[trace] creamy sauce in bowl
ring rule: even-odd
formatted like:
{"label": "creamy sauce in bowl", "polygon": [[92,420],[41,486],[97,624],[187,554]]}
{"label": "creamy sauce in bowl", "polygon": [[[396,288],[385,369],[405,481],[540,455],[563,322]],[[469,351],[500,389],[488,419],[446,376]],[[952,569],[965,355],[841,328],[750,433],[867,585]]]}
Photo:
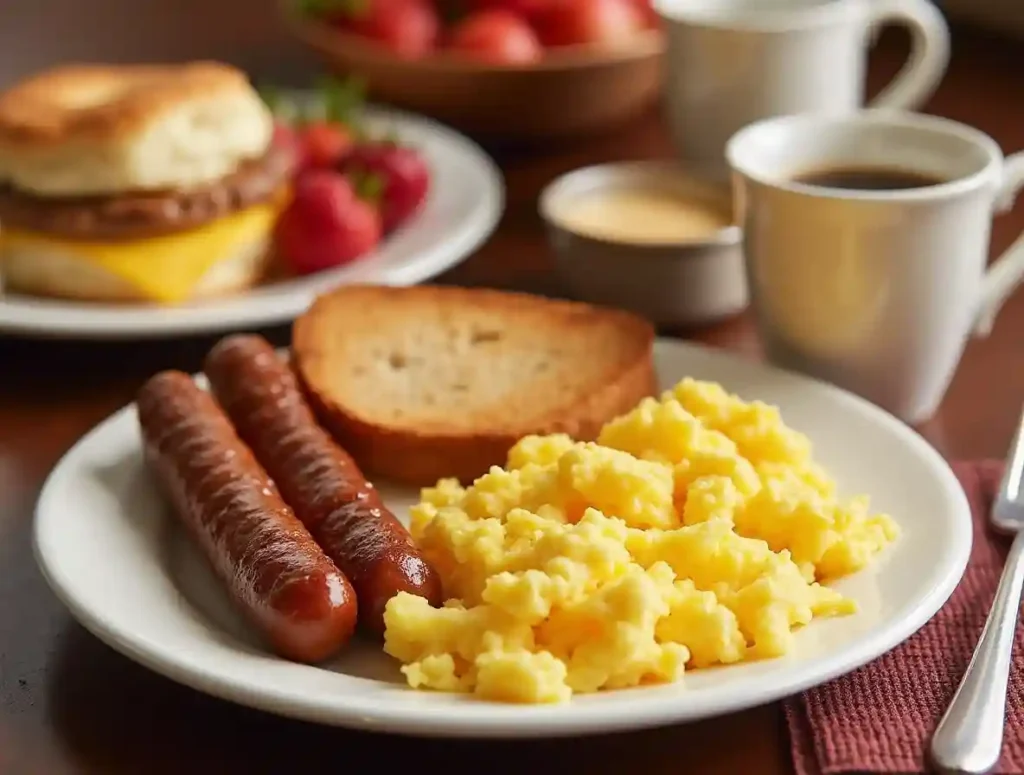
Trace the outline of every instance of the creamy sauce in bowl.
{"label": "creamy sauce in bowl", "polygon": [[583,236],[623,243],[646,244],[664,244],[698,242],[712,238],[719,232],[732,226],[732,219],[729,208],[707,200],[659,186],[630,185],[604,188],[575,196],[560,204],[552,215],[563,228]]}

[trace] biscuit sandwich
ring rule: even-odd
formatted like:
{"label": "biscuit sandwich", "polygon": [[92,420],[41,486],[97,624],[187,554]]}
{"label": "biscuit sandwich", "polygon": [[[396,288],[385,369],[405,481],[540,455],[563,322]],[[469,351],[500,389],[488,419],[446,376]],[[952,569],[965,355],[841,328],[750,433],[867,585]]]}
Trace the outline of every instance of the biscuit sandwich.
{"label": "biscuit sandwich", "polygon": [[59,67],[28,79],[0,94],[0,259],[7,291],[84,300],[172,304],[247,288],[260,280],[269,259],[271,234],[293,166],[288,151],[275,145],[273,117],[242,71],[223,64],[200,62],[190,64],[126,66],[82,65]]}

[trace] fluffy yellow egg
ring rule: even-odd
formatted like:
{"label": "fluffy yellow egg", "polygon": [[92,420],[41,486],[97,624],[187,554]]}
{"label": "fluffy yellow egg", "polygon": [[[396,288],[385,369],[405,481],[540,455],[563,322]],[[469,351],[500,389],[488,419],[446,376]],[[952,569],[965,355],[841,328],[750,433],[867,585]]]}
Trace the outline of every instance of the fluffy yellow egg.
{"label": "fluffy yellow egg", "polygon": [[410,687],[471,694],[494,701],[556,704],[581,693],[679,680],[685,670],[785,654],[792,646],[795,631],[816,617],[850,614],[856,605],[822,583],[864,567],[899,534],[891,517],[870,512],[867,497],[839,500],[832,479],[814,462],[808,437],[786,426],[776,408],[759,402],[745,402],[716,384],[686,379],[657,399],[645,399],[633,411],[605,425],[596,443],[579,443],[563,435],[525,437],[510,452],[505,469],[496,467],[467,488],[450,479],[424,490],[410,522],[414,539],[442,577],[448,603],[436,610],[422,598],[403,593],[390,600],[385,611],[385,651],[399,661]]}

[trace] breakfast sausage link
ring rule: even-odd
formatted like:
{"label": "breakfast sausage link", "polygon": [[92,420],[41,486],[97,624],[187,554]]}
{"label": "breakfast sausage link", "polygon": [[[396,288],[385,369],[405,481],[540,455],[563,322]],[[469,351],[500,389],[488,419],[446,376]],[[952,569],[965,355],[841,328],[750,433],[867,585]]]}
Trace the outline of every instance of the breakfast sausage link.
{"label": "breakfast sausage link", "polygon": [[383,503],[376,489],[367,481],[352,458],[318,424],[289,365],[284,362],[264,338],[252,335],[233,335],[221,340],[208,355],[203,367],[214,392],[246,442],[276,482],[284,498],[327,553],[351,580],[359,602],[360,623],[371,631],[382,632],[384,605],[396,594],[403,591],[426,598],[433,606],[441,603],[441,579],[416,549],[408,532]]}
{"label": "breakfast sausage link", "polygon": [[137,404],[146,457],[180,519],[246,617],[259,629],[277,653],[289,659],[309,663],[321,661],[345,645],[353,633],[358,613],[353,588],[281,498],[273,482],[240,439],[213,397],[182,372],[166,371],[151,378],[139,392]]}

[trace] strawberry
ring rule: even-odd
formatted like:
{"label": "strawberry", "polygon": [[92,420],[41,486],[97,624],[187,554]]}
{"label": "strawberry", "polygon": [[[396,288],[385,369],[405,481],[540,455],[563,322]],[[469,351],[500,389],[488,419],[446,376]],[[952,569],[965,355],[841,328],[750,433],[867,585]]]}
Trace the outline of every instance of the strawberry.
{"label": "strawberry", "polygon": [[381,218],[371,205],[357,197],[351,184],[339,173],[326,170],[312,170],[297,179],[292,200],[278,219],[275,229],[275,241],[278,251],[293,271],[298,274],[308,274],[348,263],[362,256],[374,248],[382,238]]}
{"label": "strawberry", "polygon": [[414,59],[426,55],[435,48],[441,28],[441,22],[438,12],[429,0],[353,0],[346,3],[341,3],[331,17],[332,23],[341,28],[368,38],[385,47],[400,58]]}
{"label": "strawberry", "polygon": [[501,64],[524,64],[539,60],[543,54],[541,44],[533,30],[525,20],[511,11],[496,8],[472,12],[450,30],[449,48],[479,60]]}
{"label": "strawberry", "polygon": [[382,222],[385,233],[391,232],[403,223],[423,205],[430,187],[430,171],[423,157],[414,149],[387,141],[376,141],[357,145],[350,153],[342,165],[343,171],[364,187],[367,179],[374,181],[378,187]]}
{"label": "strawberry", "polygon": [[638,33],[647,27],[647,21],[636,0],[553,0],[536,22],[541,42],[547,47],[585,44],[611,47],[627,44]]}
{"label": "strawberry", "polygon": [[365,99],[365,84],[359,79],[338,80],[324,77],[315,87],[319,99],[296,101],[288,99],[276,89],[264,87],[260,93],[275,118],[273,144],[290,150],[295,160],[294,170],[297,174],[312,169],[336,167],[352,147],[360,131],[358,123],[359,111]]}
{"label": "strawberry", "polygon": [[304,168],[332,168],[340,162],[353,146],[352,134],[344,124],[319,120],[309,122],[300,128],[299,135],[304,151]]}

